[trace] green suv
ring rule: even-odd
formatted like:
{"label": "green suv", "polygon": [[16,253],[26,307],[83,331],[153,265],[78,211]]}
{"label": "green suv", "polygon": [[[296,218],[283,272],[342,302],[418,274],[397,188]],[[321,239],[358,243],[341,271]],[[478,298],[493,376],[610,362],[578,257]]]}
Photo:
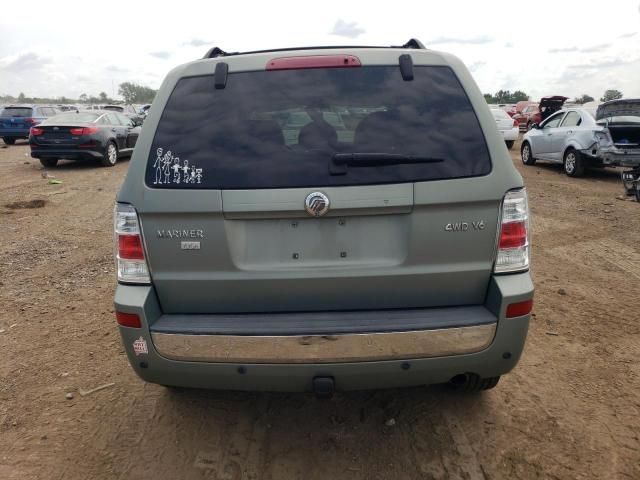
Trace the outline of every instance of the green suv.
{"label": "green suv", "polygon": [[525,343],[534,290],[529,271],[529,217],[526,192],[481,93],[461,60],[413,41],[399,47],[324,47],[232,53],[213,48],[204,58],[173,69],[162,84],[136,146],[114,211],[118,284],[115,299],[117,321],[130,364],[144,380],[164,385],[223,389],[310,391],[322,396],[337,390],[391,387],[450,382],[465,392],[490,388],[518,362]]}

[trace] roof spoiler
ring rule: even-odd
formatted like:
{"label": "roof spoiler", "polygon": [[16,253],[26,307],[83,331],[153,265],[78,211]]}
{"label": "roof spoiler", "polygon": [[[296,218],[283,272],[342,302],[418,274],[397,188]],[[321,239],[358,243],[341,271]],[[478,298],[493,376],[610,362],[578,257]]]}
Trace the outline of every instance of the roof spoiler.
{"label": "roof spoiler", "polygon": [[385,47],[377,46],[328,46],[306,47],[300,47],[277,49],[262,50],[243,52],[227,52],[216,46],[208,50],[202,59],[207,59],[220,57],[259,53],[280,52],[286,51],[305,50],[341,49],[342,48],[392,48],[396,49],[400,48],[405,49],[424,49],[426,48],[422,42],[412,37],[408,42],[400,46],[389,46]]}

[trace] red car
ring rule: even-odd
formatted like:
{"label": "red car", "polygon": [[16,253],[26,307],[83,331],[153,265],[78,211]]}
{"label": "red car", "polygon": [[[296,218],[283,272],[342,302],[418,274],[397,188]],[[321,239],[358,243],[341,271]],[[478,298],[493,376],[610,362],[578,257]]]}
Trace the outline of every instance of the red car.
{"label": "red car", "polygon": [[517,121],[519,126],[521,130],[526,130],[528,122],[533,114],[539,111],[537,103],[529,101],[521,101],[516,104],[515,111],[510,114],[515,121]]}
{"label": "red car", "polygon": [[[538,104],[531,102],[519,102],[516,108],[516,113],[513,117],[519,124],[520,130],[530,130],[533,124],[541,122],[555,112],[561,109],[568,97],[560,96],[548,96],[542,98]],[[520,111],[518,109],[521,103],[526,104]]]}

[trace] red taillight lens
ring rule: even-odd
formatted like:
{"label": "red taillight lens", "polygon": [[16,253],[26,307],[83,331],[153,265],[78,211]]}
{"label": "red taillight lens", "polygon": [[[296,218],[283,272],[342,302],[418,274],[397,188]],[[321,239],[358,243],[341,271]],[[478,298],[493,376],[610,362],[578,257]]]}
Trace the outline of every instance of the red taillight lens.
{"label": "red taillight lens", "polygon": [[499,243],[499,248],[514,248],[524,246],[527,242],[527,228],[524,221],[520,221],[518,222],[511,222],[502,224],[502,225]]}
{"label": "red taillight lens", "polygon": [[44,132],[44,130],[42,128],[32,127],[30,129],[30,134],[34,136],[38,136],[43,134]]}
{"label": "red taillight lens", "polygon": [[314,56],[280,57],[269,61],[266,66],[266,70],[279,70],[302,69],[325,68],[337,68],[360,67],[361,63],[359,58],[353,55],[316,55]]}
{"label": "red taillight lens", "polygon": [[533,305],[533,299],[528,300],[508,305],[506,312],[506,318],[512,318],[517,317],[529,314],[531,312]]}
{"label": "red taillight lens", "polygon": [[141,240],[139,235],[118,235],[118,253],[120,258],[132,260],[144,260],[144,253]]}
{"label": "red taillight lens", "polygon": [[87,135],[96,133],[98,130],[98,128],[94,126],[89,126],[91,127],[84,127],[72,128],[69,130],[72,135]]}
{"label": "red taillight lens", "polygon": [[136,211],[132,206],[124,204],[116,204],[114,212],[115,247],[117,274],[118,281],[122,283],[150,284],[149,270],[146,262],[142,243],[141,232]]}
{"label": "red taillight lens", "polygon": [[116,311],[116,319],[118,324],[122,326],[136,328],[141,328],[141,320],[137,314],[127,313]]}
{"label": "red taillight lens", "polygon": [[525,188],[509,191],[505,196],[502,205],[502,211],[499,234],[499,238],[496,261],[494,269],[494,273],[512,273],[526,271],[529,267],[530,254],[528,236],[529,221],[528,204]]}
{"label": "red taillight lens", "polygon": [[513,124],[514,127],[518,127],[519,125],[519,121],[516,119],[514,119]]}

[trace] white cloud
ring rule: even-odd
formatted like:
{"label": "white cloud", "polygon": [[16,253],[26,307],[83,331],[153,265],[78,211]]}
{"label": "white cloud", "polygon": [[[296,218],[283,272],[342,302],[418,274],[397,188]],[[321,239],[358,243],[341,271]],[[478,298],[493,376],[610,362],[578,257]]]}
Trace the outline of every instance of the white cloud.
{"label": "white cloud", "polygon": [[464,37],[442,36],[431,39],[426,43],[429,45],[452,44],[473,45],[480,45],[492,42],[493,38],[488,35],[480,35],[472,37]]}
{"label": "white cloud", "polygon": [[149,56],[150,55],[157,58],[165,60],[168,59],[171,55],[171,53],[167,51],[156,51],[152,52],[149,52]]}
{"label": "white cloud", "polygon": [[356,38],[365,33],[364,29],[359,27],[356,22],[347,22],[341,19],[338,19],[335,24],[331,32],[332,35],[340,36],[350,38]]}
{"label": "white cloud", "polygon": [[[180,4],[157,3],[150,9],[145,3],[126,0],[109,0],[112,11],[126,11],[133,25],[141,25],[141,31],[132,35],[95,31],[96,22],[86,20],[101,15],[101,4],[83,4],[83,9],[61,9],[57,3],[46,0],[31,0],[29,9],[13,9],[10,15],[0,15],[0,94],[77,97],[80,93],[97,94],[101,91],[116,95],[119,82],[133,81],[157,88],[166,74],[173,66],[200,58],[206,49],[216,45],[227,51],[243,51],[292,46],[344,44],[345,38],[362,45],[403,45],[411,36],[420,39],[427,47],[450,52],[460,57],[469,67],[482,92],[494,92],[500,89],[523,90],[535,98],[550,94],[563,94],[571,97],[586,93],[598,99],[607,88],[618,88],[628,97],[640,97],[640,60],[640,23],[637,0],[619,0],[615,2],[615,21],[594,18],[593,12],[601,10],[601,1],[559,2],[555,0],[536,0],[534,9],[530,3],[507,0],[486,0],[482,2],[438,2],[410,1],[398,8],[373,3],[364,8],[362,3],[328,0],[315,4],[289,0],[282,1],[205,4],[192,0],[181,0]],[[561,23],[546,31],[550,10]],[[508,12],[506,23],[498,19],[495,12]],[[59,25],[74,25],[71,29]]]}
{"label": "white cloud", "polygon": [[210,41],[203,40],[199,38],[195,38],[183,43],[184,44],[182,45],[194,47],[211,46],[214,42]]}

